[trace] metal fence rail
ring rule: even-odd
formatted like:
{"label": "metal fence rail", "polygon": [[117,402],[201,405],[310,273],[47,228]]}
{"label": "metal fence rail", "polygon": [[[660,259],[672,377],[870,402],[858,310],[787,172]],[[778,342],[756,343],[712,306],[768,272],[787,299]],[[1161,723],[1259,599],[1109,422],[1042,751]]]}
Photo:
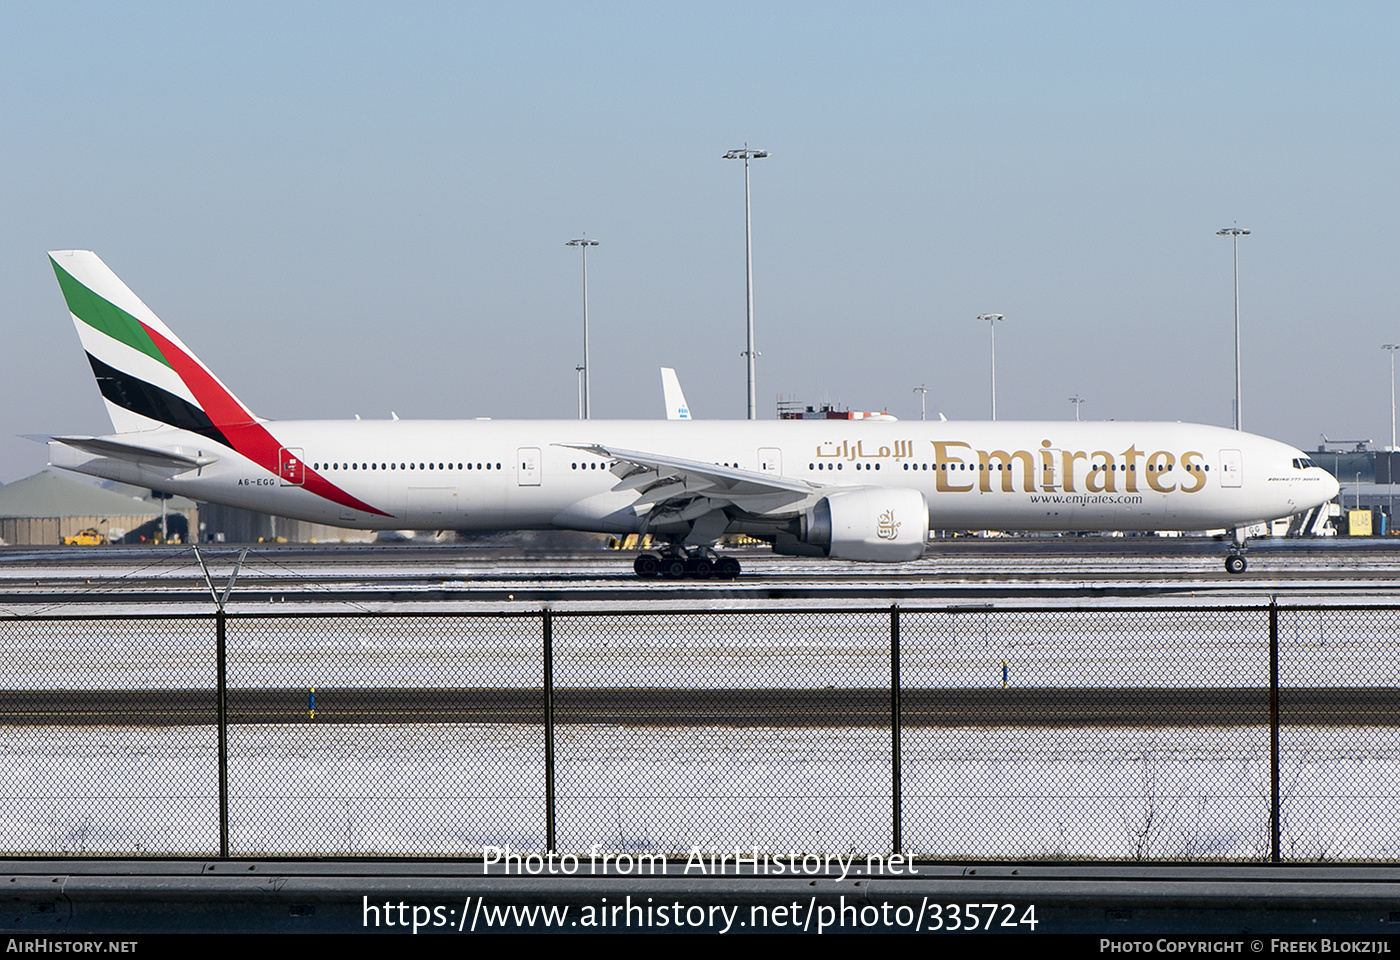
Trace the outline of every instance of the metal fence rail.
{"label": "metal fence rail", "polygon": [[1399,608],[1268,605],[1205,608],[881,609],[459,614],[239,614],[4,618],[0,623],[0,846],[5,856],[475,857],[486,847],[617,855],[896,853],[939,859],[1270,861],[1400,860]]}

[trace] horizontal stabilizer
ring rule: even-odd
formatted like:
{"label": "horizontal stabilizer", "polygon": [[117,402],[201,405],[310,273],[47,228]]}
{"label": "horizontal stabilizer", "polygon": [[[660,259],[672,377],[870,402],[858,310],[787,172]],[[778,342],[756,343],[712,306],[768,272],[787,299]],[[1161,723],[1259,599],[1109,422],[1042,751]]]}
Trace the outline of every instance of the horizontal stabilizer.
{"label": "horizontal stabilizer", "polygon": [[113,439],[108,437],[72,436],[57,436],[48,439],[95,455],[148,464],[183,469],[191,469],[205,466],[217,462],[218,457],[202,453],[192,456],[170,450],[150,447]]}

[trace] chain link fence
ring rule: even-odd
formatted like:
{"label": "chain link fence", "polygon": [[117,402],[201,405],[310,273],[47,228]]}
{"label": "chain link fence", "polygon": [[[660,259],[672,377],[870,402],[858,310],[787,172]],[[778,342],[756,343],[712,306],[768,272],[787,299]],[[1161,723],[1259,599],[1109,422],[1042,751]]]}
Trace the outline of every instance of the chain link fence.
{"label": "chain link fence", "polygon": [[906,853],[939,860],[1395,861],[1400,858],[1399,618],[1395,607],[1243,606],[1205,608],[753,610],[574,613],[16,617],[0,620],[0,851],[11,857],[480,857],[486,848],[620,857]]}

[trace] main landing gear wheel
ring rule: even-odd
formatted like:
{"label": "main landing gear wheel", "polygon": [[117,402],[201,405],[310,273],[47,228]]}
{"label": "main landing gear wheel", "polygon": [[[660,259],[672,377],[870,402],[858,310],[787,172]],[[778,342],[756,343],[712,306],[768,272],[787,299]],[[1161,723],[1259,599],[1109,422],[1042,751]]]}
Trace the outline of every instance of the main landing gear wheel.
{"label": "main landing gear wheel", "polygon": [[708,557],[701,555],[689,557],[686,561],[686,576],[696,579],[708,579],[715,574],[715,565]]}
{"label": "main landing gear wheel", "polygon": [[1247,563],[1244,557],[1237,554],[1232,554],[1226,558],[1224,564],[1226,572],[1232,575],[1236,575],[1244,573],[1247,568]]}
{"label": "main landing gear wheel", "polygon": [[683,556],[640,554],[634,561],[634,571],[638,577],[645,579],[660,578],[668,579],[731,580],[738,578],[741,572],[740,562],[732,557],[720,557],[711,553]]}

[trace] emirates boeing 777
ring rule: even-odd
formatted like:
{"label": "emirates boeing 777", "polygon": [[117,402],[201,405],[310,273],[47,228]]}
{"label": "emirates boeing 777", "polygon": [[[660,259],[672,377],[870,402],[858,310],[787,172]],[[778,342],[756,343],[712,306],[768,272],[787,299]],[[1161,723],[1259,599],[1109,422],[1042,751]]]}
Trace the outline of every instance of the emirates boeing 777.
{"label": "emirates boeing 777", "polygon": [[[1298,449],[1263,437],[1218,427],[1181,423],[1088,422],[565,420],[324,421],[268,420],[254,415],[93,252],[60,250],[49,255],[115,430],[107,436],[53,436],[49,446],[54,466],[202,500],[310,521],[364,529],[472,530],[559,529],[652,536],[664,546],[635,559],[640,576],[736,577],[738,561],[713,549],[725,534],[745,534],[770,542],[776,553],[899,563],[921,558],[930,528],[1042,531],[1198,530],[1244,526],[1300,513],[1335,498],[1338,482]],[[1232,552],[1225,568],[1240,573],[1245,559]]]}

